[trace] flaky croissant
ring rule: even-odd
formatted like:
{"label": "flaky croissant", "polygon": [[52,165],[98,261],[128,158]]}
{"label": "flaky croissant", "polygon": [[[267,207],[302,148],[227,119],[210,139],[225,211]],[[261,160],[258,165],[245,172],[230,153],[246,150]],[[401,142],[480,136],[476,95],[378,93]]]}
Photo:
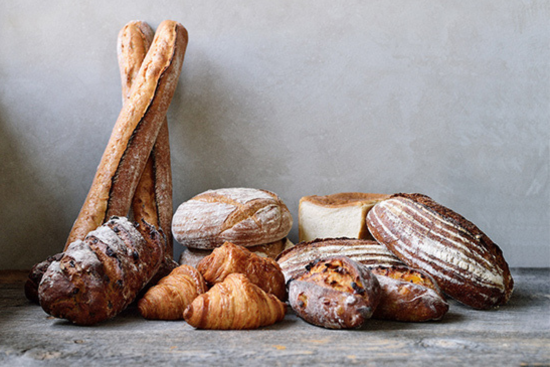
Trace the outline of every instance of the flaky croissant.
{"label": "flaky croissant", "polygon": [[261,257],[243,247],[226,241],[221,247],[217,248],[208,256],[203,259],[197,264],[197,268],[201,273],[206,281],[211,284],[215,284],[223,281],[229,274],[236,273],[243,273],[254,284],[258,286],[265,291],[274,295],[284,302],[287,296],[285,281],[284,276],[277,262],[270,258]]}
{"label": "flaky croissant", "polygon": [[187,308],[184,312],[184,318],[191,326],[201,329],[235,330],[244,329],[252,329],[273,324],[283,319],[286,311],[286,305],[273,295],[265,292],[260,288],[252,283],[242,274],[229,274],[222,283],[215,284],[209,291],[197,297]]}
{"label": "flaky croissant", "polygon": [[138,305],[139,312],[145,319],[166,320],[178,320],[183,319],[183,312],[188,305],[200,294],[204,293],[207,289],[206,284],[200,273],[195,269],[187,265],[181,265],[173,270],[169,275],[161,279],[158,284],[149,289],[145,295],[139,300]]}

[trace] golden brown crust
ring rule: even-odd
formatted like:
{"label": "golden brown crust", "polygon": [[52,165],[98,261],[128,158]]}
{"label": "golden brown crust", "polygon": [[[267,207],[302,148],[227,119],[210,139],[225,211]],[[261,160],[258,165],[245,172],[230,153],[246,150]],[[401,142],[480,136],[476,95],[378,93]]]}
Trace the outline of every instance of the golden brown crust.
{"label": "golden brown crust", "polygon": [[165,244],[161,235],[153,228],[144,223],[141,225],[147,227],[145,239],[126,218],[112,217],[109,221],[87,235],[84,240],[77,240],[69,246],[60,260],[52,262],[43,276],[39,288],[39,297],[42,308],[52,316],[67,319],[76,324],[83,325],[91,325],[109,319],[123,310],[134,300],[138,293],[158,270],[164,255]]}
{"label": "golden brown crust", "polygon": [[178,23],[171,21],[163,21],[158,29],[150,49],[132,85],[129,99],[122,108],[84,204],[74,224],[65,247],[75,240],[83,238],[90,231],[98,227],[107,218],[114,215],[124,216],[128,214],[137,184],[157,137],[176,87],[180,74],[188,38],[186,29]]}
{"label": "golden brown crust", "polygon": [[235,273],[240,273],[245,275],[254,284],[258,286],[268,293],[273,294],[282,301],[286,301],[286,288],[284,276],[280,269],[279,265],[273,259],[261,257],[240,246],[227,242],[224,245],[214,250],[211,255],[207,256],[198,263],[197,268],[207,282],[211,284],[215,284],[221,282],[229,275]]}
{"label": "golden brown crust", "polygon": [[472,223],[453,211],[435,202],[429,197],[419,194],[397,194],[373,207],[367,217],[367,223],[373,236],[382,243],[406,264],[414,268],[422,269],[433,277],[444,292],[458,301],[477,309],[486,309],[496,307],[507,302],[513,290],[513,281],[507,264],[502,255],[500,248]]}
{"label": "golden brown crust", "polygon": [[199,295],[207,291],[206,283],[200,273],[192,267],[185,265],[181,265],[173,270],[170,274],[160,280],[158,284],[149,289],[145,295],[138,301],[138,308],[141,315],[146,319],[167,320],[178,320],[183,319],[183,313],[187,306]]}
{"label": "golden brown crust", "polygon": [[389,195],[372,193],[350,192],[346,192],[342,193],[339,193],[321,196],[314,195],[302,197],[299,202],[310,202],[317,205],[328,207],[338,207],[354,205],[359,205],[367,203],[376,203],[389,197]]}
{"label": "golden brown crust", "polygon": [[251,329],[271,325],[285,318],[286,305],[273,295],[265,292],[242,274],[230,274],[223,282],[215,284],[209,291],[197,297],[187,308],[184,313],[184,320],[195,328],[204,329],[232,330]]}
{"label": "golden brown crust", "polygon": [[372,317],[379,319],[384,319],[397,321],[416,322],[422,322],[432,320],[439,320],[445,315],[449,307],[442,293],[433,278],[423,271],[405,266],[374,266],[369,268],[377,278],[381,287],[381,295],[380,302]]}
{"label": "golden brown crust", "polygon": [[379,303],[380,297],[380,289],[377,279],[369,270],[346,257],[338,257],[311,263],[307,268],[307,272],[289,282],[289,303],[298,316],[310,323],[319,326],[332,329],[345,329],[361,327],[371,316]]}
{"label": "golden brown crust", "polygon": [[[171,231],[171,223],[173,211],[171,165],[169,139],[168,123],[165,117],[152,150],[135,191],[132,201],[132,210],[136,221],[140,223],[142,219],[158,228],[162,229],[167,239],[167,261],[173,258],[173,243]],[[121,76],[123,101],[126,102],[129,98],[132,84],[137,76],[140,68],[153,40],[154,32],[147,23],[139,21],[131,21],[119,33],[117,46],[119,67]]]}

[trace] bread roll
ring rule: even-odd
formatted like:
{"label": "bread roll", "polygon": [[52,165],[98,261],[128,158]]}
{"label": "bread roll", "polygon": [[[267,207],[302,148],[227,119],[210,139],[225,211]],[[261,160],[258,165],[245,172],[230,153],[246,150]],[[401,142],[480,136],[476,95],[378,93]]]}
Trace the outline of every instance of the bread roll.
{"label": "bread roll", "polygon": [[292,226],[292,217],[287,207],[277,195],[269,191],[249,188],[224,188],[226,189],[210,190],[196,196],[180,205],[175,213],[172,223],[172,230],[175,240],[188,248],[203,249],[213,249],[220,246],[227,241],[238,245],[247,247],[270,243],[286,237]]}
{"label": "bread roll", "polygon": [[368,212],[375,204],[388,197],[389,195],[353,192],[320,196],[315,195],[302,197],[299,203],[299,238],[300,242],[313,240],[317,238],[334,238],[343,237],[363,239],[372,239],[365,222],[365,219]]}

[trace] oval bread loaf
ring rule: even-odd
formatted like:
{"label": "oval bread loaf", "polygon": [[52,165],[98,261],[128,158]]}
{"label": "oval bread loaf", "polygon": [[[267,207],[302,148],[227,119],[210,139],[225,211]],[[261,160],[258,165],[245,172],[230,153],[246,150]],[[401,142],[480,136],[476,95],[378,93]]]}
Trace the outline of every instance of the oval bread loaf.
{"label": "oval bread loaf", "polygon": [[513,288],[513,281],[507,264],[499,247],[495,244],[475,225],[453,211],[437,203],[427,196],[419,194],[396,194],[377,205],[368,213],[367,222],[369,229],[376,240],[383,244],[407,265],[424,270],[434,278],[445,293],[460,302],[477,309],[489,309],[506,303],[510,298]]}
{"label": "oval bread loaf", "polygon": [[172,225],[172,231],[175,239],[180,243],[190,248],[201,249],[211,249],[221,246],[225,241],[246,247],[270,243],[286,237],[292,226],[292,217],[287,207],[277,195],[269,191],[249,188],[225,188],[227,189],[210,190],[200,194],[185,202],[179,206],[173,218]]}

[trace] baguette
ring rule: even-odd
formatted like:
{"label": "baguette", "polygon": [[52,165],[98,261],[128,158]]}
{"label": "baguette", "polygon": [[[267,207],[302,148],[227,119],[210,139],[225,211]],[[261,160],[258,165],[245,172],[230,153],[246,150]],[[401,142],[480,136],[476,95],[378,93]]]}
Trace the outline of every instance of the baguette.
{"label": "baguette", "polygon": [[110,216],[126,216],[130,209],[133,196],[164,119],[178,81],[188,40],[187,30],[179,23],[167,20],[161,23],[157,30],[154,40],[132,85],[128,100],[124,104],[115,125],[111,136],[98,168],[89,192],[68,237],[65,247],[76,240],[84,238],[88,232],[98,227]]}
{"label": "baguette", "polygon": [[[169,259],[173,259],[173,242],[171,232],[171,221],[173,212],[172,195],[172,183],[169,138],[168,123],[165,117],[160,129],[154,146],[148,159],[132,200],[132,210],[136,221],[140,223],[142,219],[158,228],[162,229],[166,237],[167,243],[166,255]],[[154,31],[147,23],[140,21],[131,21],[122,28],[117,39],[117,52],[121,78],[123,103],[129,99],[132,84],[137,77],[140,68],[154,38]]]}

